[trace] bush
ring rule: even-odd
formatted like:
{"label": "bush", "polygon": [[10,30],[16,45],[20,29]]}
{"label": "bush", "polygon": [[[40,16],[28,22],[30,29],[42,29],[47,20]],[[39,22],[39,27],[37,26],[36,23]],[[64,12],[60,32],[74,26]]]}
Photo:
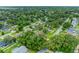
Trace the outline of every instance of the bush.
{"label": "bush", "polygon": [[70,52],[74,52],[75,47],[77,46],[79,42],[78,39],[77,40],[74,36],[67,34],[61,34],[56,36],[54,37],[53,37],[49,40],[48,44],[47,44],[49,49],[55,51],[59,51],[69,53]]}
{"label": "bush", "polygon": [[38,51],[44,48],[45,47],[44,44],[46,41],[43,36],[39,36],[34,33],[35,32],[29,31],[26,33],[24,33],[24,35],[18,38],[18,43],[20,43],[30,49],[36,52],[37,51]]}
{"label": "bush", "polygon": [[0,35],[4,35],[6,33],[2,31],[1,31]]}
{"label": "bush", "polygon": [[4,53],[4,52],[0,47],[0,53]]}

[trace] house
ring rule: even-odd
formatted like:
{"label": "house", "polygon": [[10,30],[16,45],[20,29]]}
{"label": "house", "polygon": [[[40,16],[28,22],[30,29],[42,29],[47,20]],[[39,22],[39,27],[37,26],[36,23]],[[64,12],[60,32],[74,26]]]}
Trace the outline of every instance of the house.
{"label": "house", "polygon": [[68,33],[74,36],[78,35],[77,34],[74,28],[69,28],[67,31]]}
{"label": "house", "polygon": [[79,23],[78,22],[77,18],[73,18],[72,25],[73,27],[77,27],[75,26]]}

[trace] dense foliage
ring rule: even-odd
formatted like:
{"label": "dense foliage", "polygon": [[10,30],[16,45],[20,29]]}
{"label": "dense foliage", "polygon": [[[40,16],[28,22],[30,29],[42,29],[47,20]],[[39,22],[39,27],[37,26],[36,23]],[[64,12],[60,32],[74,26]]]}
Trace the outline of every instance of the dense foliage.
{"label": "dense foliage", "polygon": [[79,44],[79,40],[74,37],[74,36],[67,34],[62,34],[58,35],[50,39],[47,45],[48,45],[48,48],[53,51],[59,51],[68,53],[71,52],[71,53],[74,52],[75,47]]}
{"label": "dense foliage", "polygon": [[44,37],[45,36],[39,36],[34,33],[35,32],[28,31],[30,32],[25,33],[23,36],[18,38],[18,43],[22,43],[21,44],[26,46],[28,48],[34,51],[38,51],[46,47],[44,45],[46,41]]}
{"label": "dense foliage", "polygon": [[[18,43],[18,44],[26,46],[26,47],[32,51],[36,52],[45,48],[46,48],[53,51],[54,52],[58,51],[61,52],[74,52],[75,47],[79,44],[79,40],[78,42],[79,37],[77,40],[76,36],[74,36],[71,34],[67,33],[67,31],[71,26],[72,28],[72,24],[71,24],[73,20],[73,18],[77,18],[78,20],[79,16],[79,8],[77,7],[17,7],[10,9],[11,7],[7,8],[4,8],[0,9],[0,38],[3,38],[3,40],[0,40],[6,43]],[[0,48],[0,52],[3,52],[2,48],[1,50]],[[65,21],[68,20],[67,22]],[[79,27],[79,24],[78,25]]]}

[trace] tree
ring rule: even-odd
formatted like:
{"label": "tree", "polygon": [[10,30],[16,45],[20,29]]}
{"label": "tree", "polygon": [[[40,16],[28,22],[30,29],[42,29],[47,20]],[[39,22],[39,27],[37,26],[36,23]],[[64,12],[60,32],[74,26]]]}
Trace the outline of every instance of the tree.
{"label": "tree", "polygon": [[71,25],[71,23],[70,22],[66,22],[63,26],[63,30],[64,30],[68,29]]}
{"label": "tree", "polygon": [[18,43],[19,43],[25,46],[31,50],[35,51],[35,52],[40,50],[44,48],[45,47],[44,44],[46,41],[43,37],[44,36],[37,36],[34,32],[30,31],[29,31],[25,33],[24,34],[24,35],[18,38]]}
{"label": "tree", "polygon": [[59,51],[68,53],[73,52],[74,52],[75,47],[79,44],[79,40],[74,37],[74,36],[67,34],[63,34],[65,33],[61,34],[51,38],[48,43],[49,44],[47,44],[49,49],[55,51]]}

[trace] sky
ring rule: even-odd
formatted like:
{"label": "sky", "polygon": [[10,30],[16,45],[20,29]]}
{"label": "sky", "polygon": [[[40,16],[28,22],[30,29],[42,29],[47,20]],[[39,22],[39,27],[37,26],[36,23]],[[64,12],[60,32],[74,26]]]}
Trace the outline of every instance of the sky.
{"label": "sky", "polygon": [[0,6],[79,6],[79,0],[0,0]]}

